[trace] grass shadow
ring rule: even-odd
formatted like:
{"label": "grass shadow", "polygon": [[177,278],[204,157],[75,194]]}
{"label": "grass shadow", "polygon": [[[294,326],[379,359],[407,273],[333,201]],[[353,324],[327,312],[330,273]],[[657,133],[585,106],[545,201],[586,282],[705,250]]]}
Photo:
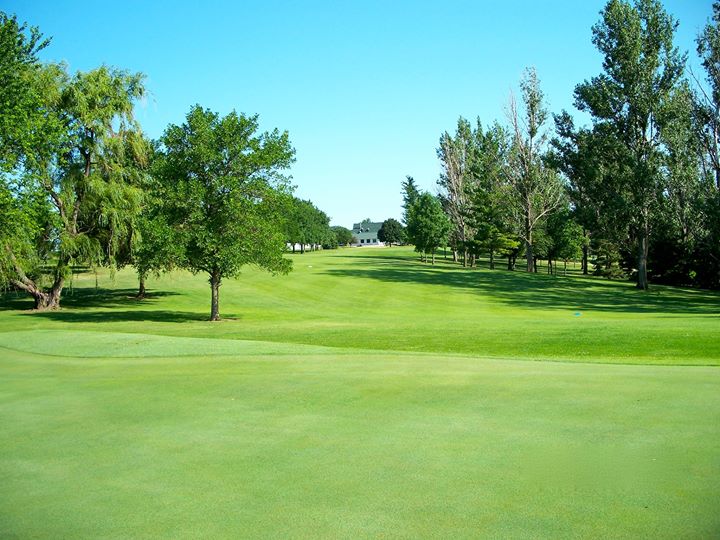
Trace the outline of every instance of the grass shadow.
{"label": "grass shadow", "polygon": [[131,310],[108,309],[95,311],[62,309],[54,311],[32,312],[25,312],[24,315],[49,319],[54,321],[72,323],[109,323],[132,322],[153,322],[178,323],[208,321],[209,315],[195,312],[163,310],[147,310],[143,309]]}
{"label": "grass shadow", "polygon": [[[152,291],[142,300],[136,299],[137,289],[81,288],[75,288],[71,290],[65,290],[61,299],[61,307],[74,309],[87,308],[97,308],[101,307],[114,308],[132,305],[141,305],[145,303],[150,303],[160,298],[179,295],[178,293],[165,291]],[[24,292],[8,292],[0,296],[0,310],[30,310],[33,306],[33,299]]]}
{"label": "grass shadow", "polygon": [[[326,274],[337,276],[362,277],[392,283],[414,283],[441,286],[473,291],[510,305],[532,309],[561,309],[578,311],[589,310],[609,312],[644,313],[672,313],[720,315],[720,293],[655,285],[650,291],[640,291],[628,283],[612,282],[596,278],[569,276],[557,276],[500,270],[467,269],[442,261],[435,267],[400,257],[368,256],[356,259],[352,269],[327,269]],[[397,259],[402,259],[404,264],[398,266]]]}

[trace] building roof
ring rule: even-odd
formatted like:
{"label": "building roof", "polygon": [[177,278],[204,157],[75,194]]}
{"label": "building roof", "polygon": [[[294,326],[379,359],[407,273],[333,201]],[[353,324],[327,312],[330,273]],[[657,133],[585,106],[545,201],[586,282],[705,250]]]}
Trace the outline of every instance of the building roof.
{"label": "building roof", "polygon": [[353,232],[357,233],[364,232],[377,233],[380,229],[382,225],[382,222],[369,222],[371,223],[363,222],[353,224],[353,229],[352,227]]}

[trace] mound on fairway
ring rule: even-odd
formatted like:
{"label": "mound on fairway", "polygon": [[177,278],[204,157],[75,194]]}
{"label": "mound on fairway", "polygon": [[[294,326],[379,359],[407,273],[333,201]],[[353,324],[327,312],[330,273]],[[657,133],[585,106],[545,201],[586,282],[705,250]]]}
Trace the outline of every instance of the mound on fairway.
{"label": "mound on fairway", "polygon": [[220,323],[206,323],[209,290],[203,278],[176,273],[158,280],[147,303],[132,300],[133,274],[122,272],[114,279],[79,274],[62,310],[48,314],[16,311],[28,302],[8,296],[0,315],[0,537],[271,537],[275,538],[438,537],[715,537],[720,531],[720,393],[718,296],[705,292],[658,288],[647,296],[622,283],[460,269],[450,265],[422,266],[403,248],[312,254],[295,257],[296,272],[283,279],[249,271],[240,280],[223,284]]}

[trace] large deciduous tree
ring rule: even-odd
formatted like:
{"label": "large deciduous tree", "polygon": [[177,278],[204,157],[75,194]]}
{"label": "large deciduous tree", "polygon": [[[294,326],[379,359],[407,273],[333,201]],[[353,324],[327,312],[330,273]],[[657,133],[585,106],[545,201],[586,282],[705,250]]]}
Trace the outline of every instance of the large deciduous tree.
{"label": "large deciduous tree", "polygon": [[702,158],[703,184],[703,202],[700,215],[705,229],[698,240],[703,259],[698,266],[698,281],[702,286],[720,287],[720,2],[715,1],[712,7],[712,17],[702,30],[697,39],[697,48],[705,73],[705,85],[698,81],[694,107],[696,123],[700,133],[700,141],[703,152]]}
{"label": "large deciduous tree", "polygon": [[616,197],[621,211],[628,220],[628,237],[637,256],[637,287],[643,289],[648,289],[648,252],[653,218],[659,207],[658,202],[663,193],[662,176],[661,115],[682,76],[685,60],[673,43],[677,22],[666,13],[658,0],[610,0],[602,12],[602,20],[593,27],[593,42],[603,56],[603,73],[577,86],[575,90],[576,107],[592,116],[595,132],[612,141],[614,147],[608,158],[615,166],[618,180]]}
{"label": "large deciduous tree", "polygon": [[193,106],[182,125],[169,125],[161,139],[161,153],[157,169],[162,188],[168,222],[181,236],[183,248],[182,265],[192,272],[208,273],[211,290],[211,305],[210,320],[219,321],[219,288],[223,279],[237,276],[244,265],[252,264],[275,273],[288,273],[292,263],[283,256],[287,246],[283,226],[289,200],[287,179],[281,174],[294,160],[294,150],[290,145],[288,133],[277,131],[258,133],[258,117],[232,112],[225,117],[198,106]]}
{"label": "large deciduous tree", "polygon": [[[115,264],[117,255],[127,243],[131,230],[130,224],[140,210],[141,192],[137,180],[146,158],[138,127],[133,118],[133,104],[144,95],[143,76],[105,67],[69,77],[61,65],[39,65],[34,69],[20,70],[31,91],[18,99],[32,101],[32,106],[10,100],[11,105],[3,111],[2,157],[5,170],[13,170],[2,178],[3,205],[17,218],[0,232],[2,247],[0,254],[3,280],[31,295],[38,310],[59,308],[62,291],[74,264]],[[26,115],[18,122],[5,116]],[[27,43],[37,43],[38,36],[33,33]],[[37,45],[25,45],[31,53]],[[31,57],[25,67],[34,65]],[[24,131],[12,127],[24,126]]]}

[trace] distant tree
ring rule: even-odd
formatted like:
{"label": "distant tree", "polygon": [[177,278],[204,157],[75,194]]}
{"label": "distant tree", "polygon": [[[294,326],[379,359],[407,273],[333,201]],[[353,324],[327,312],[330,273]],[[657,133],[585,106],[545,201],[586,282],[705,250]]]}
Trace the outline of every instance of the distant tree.
{"label": "distant tree", "polygon": [[448,234],[451,228],[451,224],[437,197],[426,192],[421,194],[411,207],[408,217],[407,235],[409,240],[415,245],[415,250],[421,254],[421,258],[425,263],[429,252],[432,257],[432,262],[434,266],[435,250],[442,245],[446,245]]}
{"label": "distant tree", "polygon": [[393,218],[389,218],[383,222],[378,232],[378,239],[383,242],[389,245],[393,243],[400,244],[404,242],[405,232],[402,224]]}
{"label": "distant tree", "polygon": [[287,179],[280,173],[294,161],[294,151],[290,144],[287,132],[274,131],[258,134],[258,118],[232,112],[224,117],[195,105],[182,125],[170,125],[161,137],[162,150],[159,158],[158,175],[162,186],[169,223],[181,237],[183,249],[182,265],[192,272],[208,273],[211,290],[211,321],[219,320],[219,288],[223,278],[237,276],[244,265],[252,264],[275,273],[288,273],[292,263],[283,257],[286,247],[282,226],[287,207]]}
{"label": "distant tree", "polygon": [[614,182],[612,195],[619,213],[612,218],[626,225],[628,240],[636,254],[637,288],[648,289],[648,252],[653,223],[663,191],[662,158],[662,112],[684,73],[685,58],[672,43],[677,22],[666,13],[658,0],[610,0],[602,12],[602,20],[593,27],[593,42],[603,56],[603,73],[577,86],[575,90],[576,107],[592,116],[594,132],[608,141],[607,160],[615,169],[613,177],[605,176],[609,182]]}
{"label": "distant tree", "polygon": [[554,213],[548,218],[546,230],[547,230],[548,246],[545,255],[548,262],[548,273],[557,273],[557,269],[554,265],[555,261],[562,260],[564,264],[563,272],[566,274],[567,262],[572,259],[576,259],[582,255],[582,249],[585,239],[582,228],[573,218],[569,206],[565,206],[558,211]]}
{"label": "distant tree", "polygon": [[292,198],[286,221],[286,234],[294,253],[296,244],[300,245],[301,253],[305,253],[305,246],[310,246],[313,250],[315,246],[323,244],[329,241],[330,237],[334,236],[330,230],[328,216],[320,210],[310,201]]}
{"label": "distant tree", "polygon": [[331,229],[335,236],[337,245],[344,246],[349,245],[353,243],[353,236],[352,231],[344,227],[340,226],[332,226]]}
{"label": "distant tree", "polygon": [[521,83],[522,97],[524,108],[522,115],[518,110],[515,100],[511,98],[509,113],[512,129],[512,141],[508,171],[509,182],[512,192],[511,201],[519,231],[525,245],[527,271],[532,273],[535,269],[533,250],[533,233],[543,220],[561,204],[563,193],[563,188],[558,174],[543,162],[543,153],[547,135],[542,129],[548,117],[544,99],[535,70],[531,68],[526,71]]}
{"label": "distant tree", "polygon": [[403,221],[407,226],[409,211],[411,207],[421,194],[413,177],[408,175],[405,181],[402,182],[403,204]]}
{"label": "distant tree", "polygon": [[477,145],[475,139],[478,133],[482,134],[482,128],[478,119],[478,129],[474,132],[469,121],[460,117],[457,123],[455,134],[443,133],[440,138],[437,154],[441,164],[442,170],[438,183],[444,208],[453,226],[451,237],[455,261],[458,257],[458,251],[462,254],[463,266],[467,266],[469,261],[468,252],[469,242],[475,231],[471,225],[470,212],[470,194],[474,185],[473,168],[474,162],[477,158]]}
{"label": "distant tree", "polygon": [[468,242],[474,259],[487,252],[490,259],[490,268],[494,269],[496,255],[505,256],[511,255],[519,246],[510,209],[512,204],[511,195],[506,179],[506,173],[508,154],[508,135],[505,129],[497,123],[484,131],[479,121],[474,132],[474,156],[470,164],[472,182],[468,187],[468,214],[466,219],[473,233]]}

